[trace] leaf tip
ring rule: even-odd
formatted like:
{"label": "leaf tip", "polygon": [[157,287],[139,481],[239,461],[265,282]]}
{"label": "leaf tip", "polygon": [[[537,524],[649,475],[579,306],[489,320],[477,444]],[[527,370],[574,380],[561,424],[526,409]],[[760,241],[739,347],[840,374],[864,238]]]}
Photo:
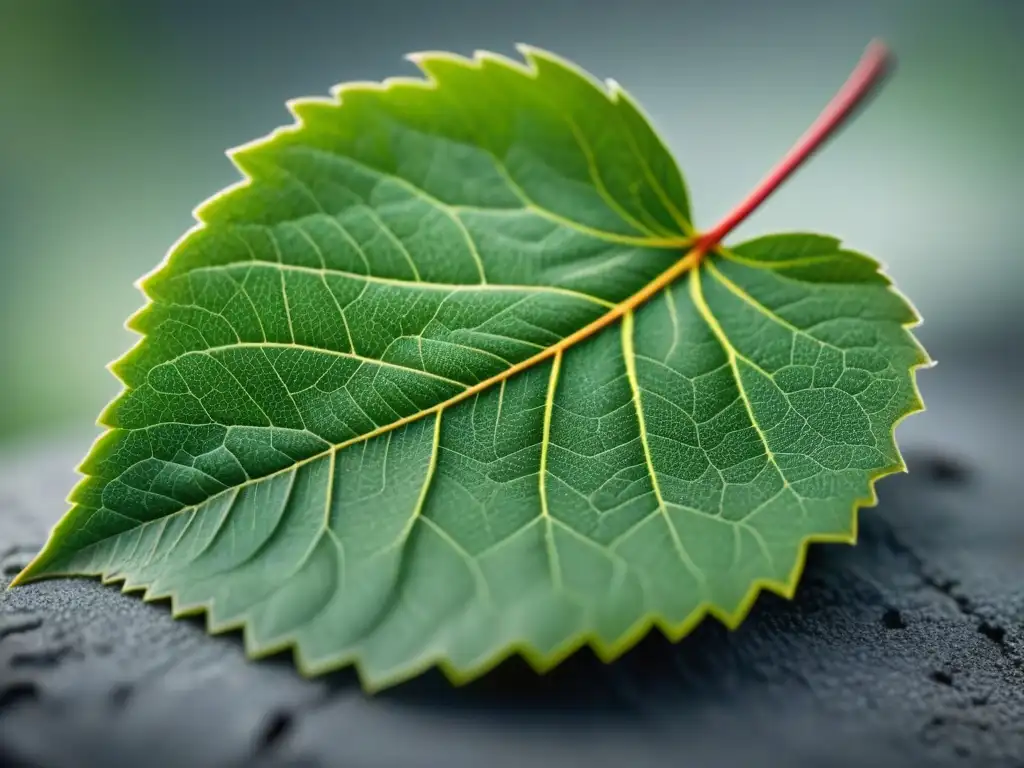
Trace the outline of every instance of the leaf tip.
{"label": "leaf tip", "polygon": [[41,551],[17,574],[7,586],[7,590],[11,590],[45,578],[47,576],[46,569],[46,557],[50,549],[51,542],[48,541]]}

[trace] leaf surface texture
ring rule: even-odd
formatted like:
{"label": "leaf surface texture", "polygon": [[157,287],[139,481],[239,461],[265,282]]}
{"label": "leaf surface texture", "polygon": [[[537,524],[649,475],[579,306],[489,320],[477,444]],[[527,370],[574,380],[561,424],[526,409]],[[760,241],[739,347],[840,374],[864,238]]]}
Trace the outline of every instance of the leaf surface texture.
{"label": "leaf surface texture", "polygon": [[921,407],[912,372],[928,360],[908,330],[917,316],[870,259],[818,234],[777,235],[714,251],[670,281],[666,277],[694,243],[687,192],[676,165],[635,104],[617,87],[604,88],[552,54],[525,48],[525,66],[486,53],[471,60],[438,53],[415,59],[429,79],[343,86],[332,99],[292,102],[297,123],[232,154],[247,180],[202,205],[193,228],[142,286],[151,302],[129,322],[144,338],[113,367],[126,388],[100,418],[107,429],[84,462],[70,510],[24,578],[91,573],[172,601],[177,614],[206,609],[212,631],[244,627],[247,650],[258,656],[293,645],[300,668],[312,674],[354,662],[367,688],[380,688],[439,664],[453,680],[469,680],[515,650],[543,670],[585,642],[612,659],[656,623],[672,638],[683,636],[707,611],[735,626],[761,587],[792,593],[808,540],[854,541],[856,506],[873,501],[873,480],[903,466],[892,435],[896,421]]}

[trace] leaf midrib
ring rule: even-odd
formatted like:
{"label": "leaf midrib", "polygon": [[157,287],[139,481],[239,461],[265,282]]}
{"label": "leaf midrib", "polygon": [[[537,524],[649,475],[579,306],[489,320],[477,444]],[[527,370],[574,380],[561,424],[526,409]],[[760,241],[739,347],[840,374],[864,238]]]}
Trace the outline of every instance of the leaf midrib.
{"label": "leaf midrib", "polygon": [[[439,416],[444,410],[497,384],[502,384],[511,377],[561,353],[565,350],[585,340],[624,316],[668,286],[681,276],[699,266],[708,248],[698,241],[697,245],[657,277],[624,301],[614,306],[605,314],[556,343],[498,374],[469,387],[447,399],[428,408],[376,428],[364,434],[333,445],[317,453],[293,462],[282,468],[257,477],[249,478],[243,482],[220,491],[195,504],[185,506],[162,517],[165,519],[190,512],[219,496],[299,468],[332,453],[390,432],[431,415]],[[93,547],[110,538],[106,537],[89,545]],[[140,526],[152,521],[134,521]],[[441,425],[439,417],[435,429],[435,434]],[[411,520],[417,519],[419,515],[412,515]],[[437,440],[435,435],[435,457]]]}

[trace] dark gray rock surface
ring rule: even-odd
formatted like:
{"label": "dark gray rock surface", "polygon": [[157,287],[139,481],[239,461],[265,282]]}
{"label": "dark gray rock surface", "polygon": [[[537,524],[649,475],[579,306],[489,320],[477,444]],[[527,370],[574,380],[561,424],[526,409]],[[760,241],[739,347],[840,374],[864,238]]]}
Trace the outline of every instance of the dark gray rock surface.
{"label": "dark gray rock surface", "polygon": [[[372,698],[363,694],[351,673],[301,680],[285,656],[258,663],[246,662],[238,635],[207,637],[201,619],[173,621],[165,604],[150,604],[90,580],[50,581],[0,593],[0,766],[223,766],[501,768],[520,765],[644,768],[750,765],[813,766],[961,765],[1024,766],[1024,480],[1019,371],[975,368],[972,374],[945,364],[920,375],[929,410],[908,420],[898,431],[912,472],[881,481],[879,507],[863,511],[859,545],[815,547],[795,601],[764,594],[743,626],[732,633],[710,619],[676,646],[653,634],[617,663],[604,666],[583,651],[543,678],[513,660],[468,687],[455,689],[433,673]],[[71,469],[88,443],[71,439],[0,457],[0,571],[5,585],[41,544],[49,527],[64,510],[63,498],[74,481]]]}

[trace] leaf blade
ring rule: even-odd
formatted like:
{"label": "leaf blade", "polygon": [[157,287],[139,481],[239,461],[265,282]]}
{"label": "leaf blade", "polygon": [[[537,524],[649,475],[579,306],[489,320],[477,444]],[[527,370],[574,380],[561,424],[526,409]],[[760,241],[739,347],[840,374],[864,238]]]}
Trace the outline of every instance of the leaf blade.
{"label": "leaf blade", "polygon": [[[436,82],[342,89],[340,103],[293,102],[300,124],[233,155],[250,180],[199,208],[201,223],[142,286],[153,302],[131,320],[145,339],[114,367],[127,388],[102,416],[110,430],[91,451],[70,512],[22,579],[68,572],[94,573],[172,601],[175,614],[205,610],[213,632],[242,627],[253,656],[294,646],[299,667],[309,673],[355,663],[367,688],[381,688],[437,663],[456,681],[472,678],[515,650],[543,670],[586,642],[606,659],[625,651],[652,623],[678,638],[709,611],[734,627],[762,587],[792,593],[809,540],[853,540],[856,506],[873,500],[873,480],[902,466],[891,433],[897,420],[921,407],[912,373],[928,359],[905,330],[917,317],[867,258],[840,251],[836,240],[804,235],[765,238],[702,258],[684,214],[690,208],[678,170],[631,101],[599,89],[558,58],[528,49],[529,70],[485,54],[472,63],[440,55],[419,60]],[[490,78],[521,114],[496,122],[489,98],[462,100],[451,111],[425,110],[423,98],[449,97],[473,77]],[[838,290],[843,301],[869,310],[866,327],[827,313],[826,292]],[[465,130],[488,119],[491,131],[472,152]],[[885,342],[884,366],[859,341]],[[578,106],[615,119],[576,122]],[[855,400],[861,393],[883,414],[875,421]],[[424,154],[426,123],[443,140]],[[857,364],[829,380],[849,352]],[[624,131],[618,142],[599,132],[610,124]],[[543,79],[560,100],[532,92]],[[788,333],[790,363],[776,364]],[[861,443],[880,440],[886,450],[870,453]],[[837,426],[847,444],[823,435]]]}

